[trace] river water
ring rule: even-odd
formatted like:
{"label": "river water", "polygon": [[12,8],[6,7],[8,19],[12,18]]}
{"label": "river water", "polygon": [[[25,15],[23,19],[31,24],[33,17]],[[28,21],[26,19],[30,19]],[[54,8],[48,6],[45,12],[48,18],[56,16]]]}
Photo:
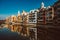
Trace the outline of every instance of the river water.
{"label": "river water", "polygon": [[15,32],[11,32],[8,28],[1,28],[0,31],[0,40],[29,40],[29,38],[27,37],[22,36]]}

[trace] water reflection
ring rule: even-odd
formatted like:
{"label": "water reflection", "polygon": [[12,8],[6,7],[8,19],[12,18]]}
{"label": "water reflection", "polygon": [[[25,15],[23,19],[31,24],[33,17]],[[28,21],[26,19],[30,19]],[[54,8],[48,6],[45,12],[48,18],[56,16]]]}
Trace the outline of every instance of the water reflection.
{"label": "water reflection", "polygon": [[0,40],[29,40],[29,38],[27,37],[23,37],[25,36],[17,35],[19,34],[15,32],[11,32],[8,28],[1,28],[0,31]]}

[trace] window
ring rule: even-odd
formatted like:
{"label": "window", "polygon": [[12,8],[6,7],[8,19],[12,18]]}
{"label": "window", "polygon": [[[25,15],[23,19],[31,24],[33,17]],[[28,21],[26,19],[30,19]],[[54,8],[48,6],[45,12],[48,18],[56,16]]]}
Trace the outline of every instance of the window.
{"label": "window", "polygon": [[37,16],[42,16],[43,14],[42,13],[38,13]]}
{"label": "window", "polygon": [[50,16],[49,19],[52,19],[52,16]]}
{"label": "window", "polygon": [[52,12],[50,12],[46,14],[47,18],[49,16],[52,16]]}
{"label": "window", "polygon": [[60,8],[60,5],[58,5],[57,8]]}
{"label": "window", "polygon": [[57,13],[58,17],[60,17],[60,10],[58,10]]}

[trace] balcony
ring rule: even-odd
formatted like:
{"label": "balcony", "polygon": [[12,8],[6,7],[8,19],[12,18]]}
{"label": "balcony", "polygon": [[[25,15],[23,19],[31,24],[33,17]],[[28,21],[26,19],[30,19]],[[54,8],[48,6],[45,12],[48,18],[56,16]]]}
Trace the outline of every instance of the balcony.
{"label": "balcony", "polygon": [[35,15],[31,15],[33,16],[28,16],[31,17],[35,17]]}
{"label": "balcony", "polygon": [[48,22],[50,21],[46,22],[48,24],[52,24],[54,22]]}
{"label": "balcony", "polygon": [[39,22],[36,24],[41,25],[45,24],[43,23],[45,22]]}
{"label": "balcony", "polygon": [[39,23],[39,21],[43,21],[45,20],[42,19],[38,20]]}
{"label": "balcony", "polygon": [[60,8],[57,8],[57,10],[60,10]]}

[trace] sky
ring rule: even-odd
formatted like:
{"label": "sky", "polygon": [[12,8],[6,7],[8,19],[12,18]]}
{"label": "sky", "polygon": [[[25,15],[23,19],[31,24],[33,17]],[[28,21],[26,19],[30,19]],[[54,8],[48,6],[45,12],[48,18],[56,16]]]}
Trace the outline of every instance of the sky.
{"label": "sky", "polygon": [[17,15],[18,9],[21,13],[24,9],[26,12],[29,12],[30,10],[40,8],[42,2],[44,2],[44,3],[46,7],[50,5],[51,6],[58,0],[0,0],[0,19],[4,19],[6,17],[13,15]]}

